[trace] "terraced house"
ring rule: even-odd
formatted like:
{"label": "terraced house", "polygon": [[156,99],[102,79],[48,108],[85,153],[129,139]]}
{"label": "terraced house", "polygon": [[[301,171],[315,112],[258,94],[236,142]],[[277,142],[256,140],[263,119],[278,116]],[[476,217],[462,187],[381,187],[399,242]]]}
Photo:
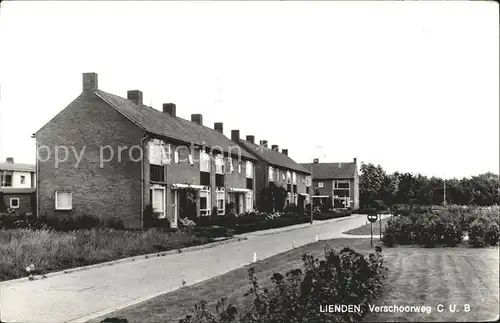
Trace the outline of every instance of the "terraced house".
{"label": "terraced house", "polygon": [[[98,89],[98,77],[96,73],[84,73],[83,78],[83,91],[78,97],[34,135],[37,141],[38,159],[37,163],[39,212],[40,216],[73,217],[87,215],[98,217],[102,221],[120,221],[127,227],[143,227],[145,212],[150,205],[158,217],[168,219],[172,227],[177,227],[180,218],[206,216],[216,212],[220,215],[225,214],[227,205],[233,205],[237,214],[253,209],[255,197],[254,164],[257,159],[223,135],[223,123],[216,123],[212,129],[203,125],[203,115],[191,114],[191,122],[177,116],[175,103],[163,103],[163,112],[143,104],[141,91],[136,90],[128,91],[126,99]],[[62,161],[61,155],[67,158]]]}
{"label": "terraced house", "polygon": [[8,208],[15,210],[20,213],[32,213],[35,209],[36,205],[35,192],[35,166],[31,164],[15,163],[13,157],[8,157],[5,162],[0,162],[0,212],[4,211]]}
{"label": "terraced house", "polygon": [[[260,195],[263,188],[268,187],[271,183],[276,186],[285,188],[287,193],[284,207],[293,203],[301,209],[309,202],[310,187],[311,183],[310,172],[288,156],[288,149],[283,149],[280,153],[278,145],[272,145],[270,149],[266,140],[261,140],[259,145],[255,143],[255,136],[251,135],[246,135],[246,140],[241,138],[239,130],[232,130],[231,135],[231,139],[252,154],[257,160],[255,168],[255,192],[258,204],[261,200]],[[274,210],[279,210],[283,206],[274,205]]]}
{"label": "terraced house", "polygon": [[310,169],[312,165],[313,191],[313,201],[314,205],[323,205],[331,203],[332,209],[350,209],[354,210],[359,209],[359,178],[356,158],[351,162],[319,163],[319,159],[315,159],[313,163],[304,163],[300,164],[305,168]]}

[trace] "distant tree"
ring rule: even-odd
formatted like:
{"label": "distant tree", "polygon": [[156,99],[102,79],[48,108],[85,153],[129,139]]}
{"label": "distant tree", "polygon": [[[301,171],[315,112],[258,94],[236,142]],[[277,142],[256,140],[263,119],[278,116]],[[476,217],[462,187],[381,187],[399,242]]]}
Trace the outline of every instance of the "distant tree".
{"label": "distant tree", "polygon": [[370,163],[366,164],[362,163],[360,169],[359,188],[360,200],[362,207],[375,207],[374,201],[380,198],[386,175],[382,167],[379,165],[376,166]]}

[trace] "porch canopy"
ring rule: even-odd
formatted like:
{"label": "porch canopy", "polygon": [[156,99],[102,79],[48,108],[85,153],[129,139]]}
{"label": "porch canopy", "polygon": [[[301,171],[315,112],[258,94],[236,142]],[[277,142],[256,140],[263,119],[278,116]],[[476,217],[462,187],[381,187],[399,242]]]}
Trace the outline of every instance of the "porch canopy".
{"label": "porch canopy", "polygon": [[201,185],[185,184],[172,184],[172,189],[176,189],[189,188],[197,190],[202,190],[206,187]]}
{"label": "porch canopy", "polygon": [[251,190],[243,188],[228,188],[227,192],[243,193],[247,193],[251,191]]}
{"label": "porch canopy", "polygon": [[298,193],[299,195],[304,196],[309,196],[309,194],[302,193]]}
{"label": "porch canopy", "polygon": [[328,195],[314,195],[313,198],[327,198],[330,196]]}

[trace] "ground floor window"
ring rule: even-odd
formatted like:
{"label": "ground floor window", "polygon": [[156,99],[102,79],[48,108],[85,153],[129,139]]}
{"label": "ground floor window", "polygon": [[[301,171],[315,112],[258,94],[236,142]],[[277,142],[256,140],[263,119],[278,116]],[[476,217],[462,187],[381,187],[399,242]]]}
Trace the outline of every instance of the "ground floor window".
{"label": "ground floor window", "polygon": [[10,208],[16,209],[19,208],[19,198],[11,198],[10,201]]}
{"label": "ground floor window", "polygon": [[165,188],[163,187],[157,186],[159,187],[152,187],[150,192],[151,194],[151,204],[154,212],[160,213],[159,214],[159,218],[165,218],[166,216],[165,208],[166,202],[166,195]]}
{"label": "ground floor window", "polygon": [[205,216],[206,216],[210,215],[211,211],[211,207],[210,190],[201,190],[200,193],[200,215]]}
{"label": "ground floor window", "polygon": [[58,210],[71,210],[72,208],[72,194],[71,192],[57,191],[55,193],[55,209]]}
{"label": "ground floor window", "polygon": [[217,211],[218,214],[220,215],[224,215],[225,213],[225,193],[224,189],[218,189],[216,192]]}
{"label": "ground floor window", "polygon": [[246,193],[246,211],[248,212],[252,210],[253,208],[253,192],[251,191]]}

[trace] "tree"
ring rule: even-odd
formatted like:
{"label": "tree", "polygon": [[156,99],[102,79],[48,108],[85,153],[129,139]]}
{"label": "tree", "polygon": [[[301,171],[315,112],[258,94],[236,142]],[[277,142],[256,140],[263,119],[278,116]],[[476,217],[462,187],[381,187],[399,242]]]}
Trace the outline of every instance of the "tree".
{"label": "tree", "polygon": [[362,163],[360,169],[361,174],[359,181],[359,189],[360,199],[362,207],[374,206],[373,204],[375,199],[380,199],[385,176],[386,176],[385,172],[381,166],[379,165],[376,166],[370,163],[366,164]]}

